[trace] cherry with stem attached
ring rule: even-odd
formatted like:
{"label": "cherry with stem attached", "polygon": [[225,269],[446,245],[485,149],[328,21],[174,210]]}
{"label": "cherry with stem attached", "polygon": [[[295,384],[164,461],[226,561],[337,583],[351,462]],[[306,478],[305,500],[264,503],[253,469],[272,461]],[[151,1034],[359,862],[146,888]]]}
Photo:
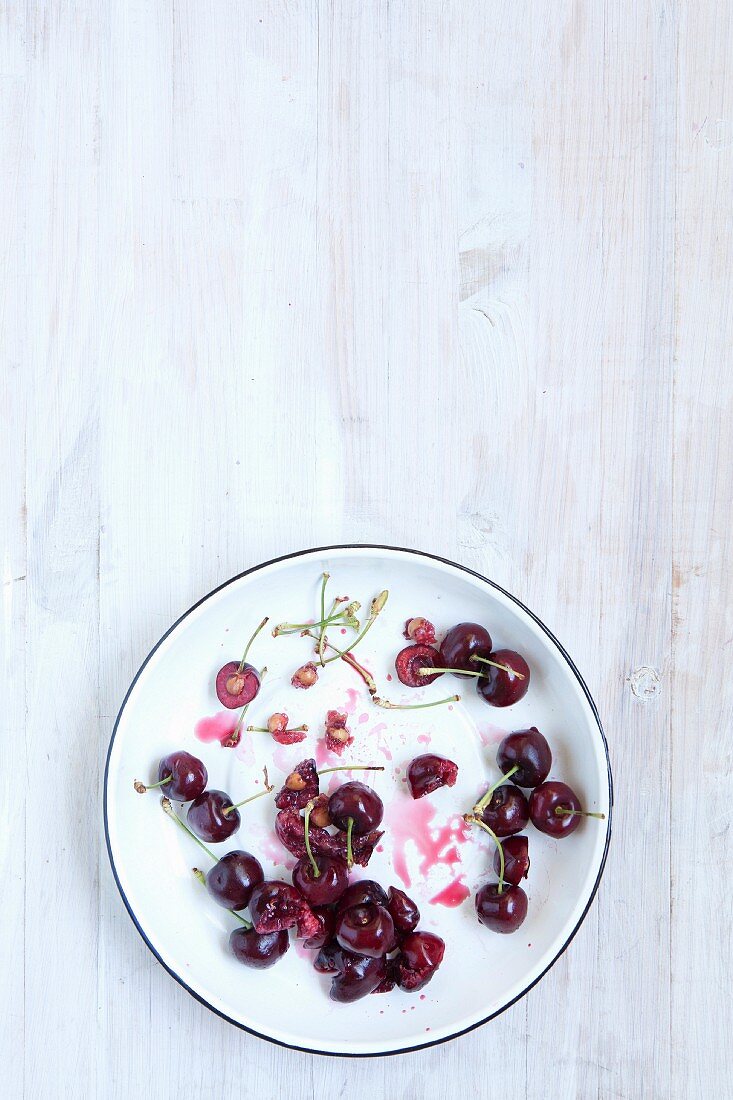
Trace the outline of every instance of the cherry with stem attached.
{"label": "cherry with stem attached", "polygon": [[269,620],[266,616],[255,630],[248,641],[242,658],[238,663],[233,661],[227,663],[219,669],[216,678],[216,692],[221,704],[230,709],[236,709],[247,703],[252,701],[259,692],[261,676],[253,666],[246,661],[248,653],[255,639]]}
{"label": "cherry with stem attached", "polygon": [[[378,687],[370,673],[355,659],[350,651],[339,651],[327,641],[326,647],[333,650],[346,663],[353,668],[365,683],[374,704],[385,709],[422,709],[456,702],[460,701],[460,695],[452,695],[446,698],[419,704],[396,704],[378,695]],[[308,637],[317,640],[317,636],[306,631]]]}
{"label": "cherry with stem attached", "polygon": [[[239,716],[236,724],[232,732],[223,744],[224,747],[229,748],[236,747],[241,737],[242,727],[244,719],[251,701],[251,698],[243,707]],[[267,673],[267,666],[264,666],[259,672],[259,683],[261,683]]]}
{"label": "cherry with stem attached", "polygon": [[185,751],[179,750],[164,756],[159,763],[157,781],[146,786],[136,779],[133,788],[142,795],[148,790],[166,786],[165,794],[175,801],[185,802],[195,799],[205,790],[208,780],[207,770],[202,761]]}

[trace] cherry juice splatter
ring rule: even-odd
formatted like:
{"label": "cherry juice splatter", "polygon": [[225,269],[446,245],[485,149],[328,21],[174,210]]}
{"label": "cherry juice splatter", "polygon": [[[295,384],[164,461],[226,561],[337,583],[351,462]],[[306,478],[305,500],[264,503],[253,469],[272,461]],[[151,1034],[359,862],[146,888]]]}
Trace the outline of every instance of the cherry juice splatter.
{"label": "cherry juice splatter", "polygon": [[201,741],[207,743],[218,742],[222,744],[228,739],[235,729],[238,719],[238,713],[230,710],[224,710],[214,715],[201,718],[194,727],[194,735]]}

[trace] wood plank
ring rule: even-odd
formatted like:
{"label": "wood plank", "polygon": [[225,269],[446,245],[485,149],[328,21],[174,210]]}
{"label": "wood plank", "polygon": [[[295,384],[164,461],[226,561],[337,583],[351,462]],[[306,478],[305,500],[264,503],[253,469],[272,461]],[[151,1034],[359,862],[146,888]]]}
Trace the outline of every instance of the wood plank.
{"label": "wood plank", "polygon": [[733,546],[733,455],[730,442],[733,428],[733,246],[731,242],[731,194],[733,190],[733,12],[728,4],[716,2],[697,8],[684,3],[680,12],[678,83],[674,487],[674,509],[671,828],[672,882],[672,1036],[674,1096],[683,1097],[730,1092],[730,1041],[733,1013],[727,978],[733,968],[733,945],[730,934],[732,840],[729,811],[733,794],[733,600],[730,563]]}

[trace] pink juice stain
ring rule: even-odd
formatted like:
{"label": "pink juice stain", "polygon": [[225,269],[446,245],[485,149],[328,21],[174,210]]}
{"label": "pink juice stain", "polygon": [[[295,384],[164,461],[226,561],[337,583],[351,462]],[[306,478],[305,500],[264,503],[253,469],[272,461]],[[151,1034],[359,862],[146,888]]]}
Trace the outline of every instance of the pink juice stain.
{"label": "pink juice stain", "polygon": [[430,900],[430,904],[440,904],[451,908],[456,907],[462,903],[471,893],[460,877],[450,883]]}
{"label": "pink juice stain", "polygon": [[387,727],[387,723],[377,723],[370,731],[370,736],[376,738],[376,747],[388,761],[392,761],[393,756],[388,744],[383,735]]}
{"label": "pink juice stain", "polygon": [[348,715],[352,716],[356,709],[357,704],[359,700],[359,692],[353,688],[348,688],[346,691],[346,701],[340,709],[344,710]]}
{"label": "pink juice stain", "polygon": [[427,745],[431,744],[431,735],[428,733],[424,733],[417,736],[417,740],[419,744],[420,743]]}
{"label": "pink juice stain", "polygon": [[369,721],[369,715],[367,712],[363,712],[358,719],[358,723],[363,724]]}
{"label": "pink juice stain", "polygon": [[420,875],[425,877],[431,869],[437,866],[453,867],[461,861],[457,845],[465,843],[469,834],[468,827],[460,815],[452,815],[444,824],[432,825],[436,812],[434,806],[427,800],[397,799],[390,808],[389,823],[390,836],[393,842],[393,859],[395,871],[404,885],[408,887],[412,885],[407,863],[407,845],[411,842],[416,848],[420,858],[419,869]]}
{"label": "pink juice stain", "polygon": [[507,733],[504,728],[493,725],[488,725],[477,728],[478,735],[481,742],[482,746],[494,745],[503,740]]}
{"label": "pink juice stain", "polygon": [[338,763],[340,759],[337,754],[330,751],[327,747],[324,738],[319,738],[316,742],[314,755],[318,769],[324,766],[332,766]]}
{"label": "pink juice stain", "polygon": [[194,735],[201,741],[207,743],[218,742],[222,744],[230,737],[236,726],[238,718],[238,711],[223,710],[214,715],[201,718],[194,726]]}

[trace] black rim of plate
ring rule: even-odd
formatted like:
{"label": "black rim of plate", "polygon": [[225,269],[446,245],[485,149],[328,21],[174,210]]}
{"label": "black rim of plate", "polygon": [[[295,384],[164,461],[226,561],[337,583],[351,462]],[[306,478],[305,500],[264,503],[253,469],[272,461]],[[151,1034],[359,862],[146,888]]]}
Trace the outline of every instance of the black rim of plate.
{"label": "black rim of plate", "polygon": [[[104,776],[103,814],[106,846],[114,879],[128,913],[141,938],[163,968],[194,998],[218,1016],[242,1030],[276,1045],[310,1054],[348,1058],[383,1057],[419,1051],[447,1042],[466,1034],[494,1019],[520,1000],[545,976],[567,949],[586,917],[598,890],[605,866],[612,832],[613,782],[607,741],[596,705],[582,676],[566,650],[545,624],[516,597],[496,583],[476,571],[444,557],[415,549],[378,544],[338,544],[329,546],[310,548],[279,556],[258,564],[223,582],[197,601],[175,621],[152,648],[136,673],[127,691],[115,721],[107,753]],[[587,903],[575,926],[554,957],[540,974],[509,1002],[484,1018],[443,1038],[382,1052],[345,1052],[321,1050],[284,1042],[262,1033],[237,1021],[218,1009],[188,985],[185,980],[164,961],[142,928],[120,882],[110,843],[107,802],[109,765],[116,734],[127,702],[139,678],[153,656],[168,636],[197,608],[212,596],[232,584],[273,564],[314,554],[324,554],[346,550],[378,550],[405,553],[447,565],[476,578],[507,597],[536,623],[560,652],[576,678],[594,715],[606,757],[609,803],[605,844],[597,876]]]}

